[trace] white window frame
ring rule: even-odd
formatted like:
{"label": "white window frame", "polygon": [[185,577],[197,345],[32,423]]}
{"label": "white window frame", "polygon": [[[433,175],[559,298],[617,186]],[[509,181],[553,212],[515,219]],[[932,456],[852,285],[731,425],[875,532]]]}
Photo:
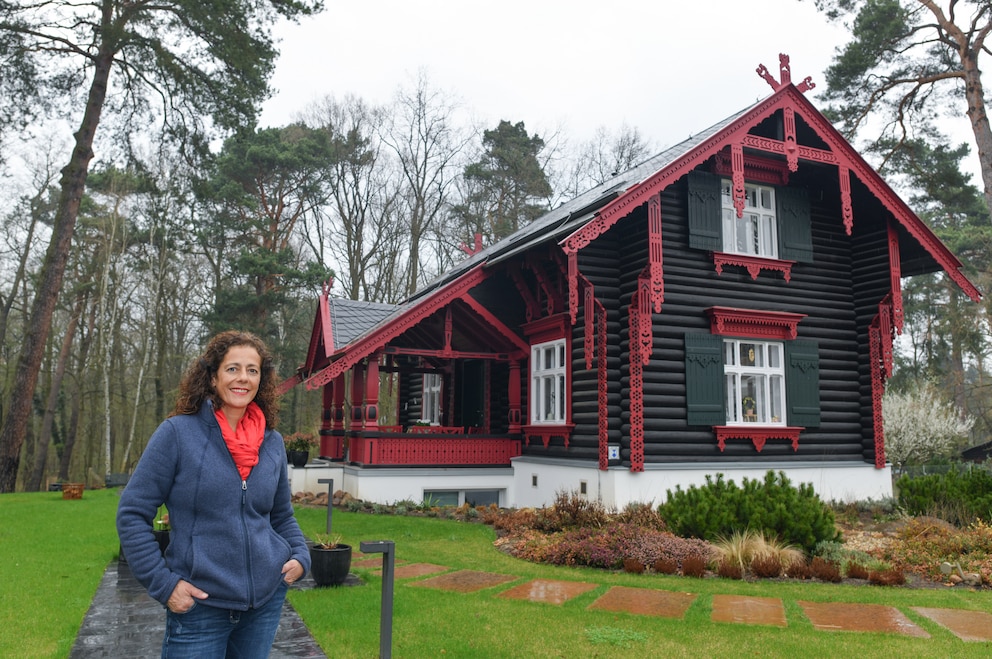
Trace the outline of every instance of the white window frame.
{"label": "white window frame", "polygon": [[439,373],[424,373],[422,384],[422,393],[421,420],[429,422],[432,425],[440,425],[441,417],[441,405],[443,386],[443,376]]}
{"label": "white window frame", "polygon": [[567,341],[563,338],[531,346],[530,375],[530,424],[535,425],[559,425],[567,423],[567,399],[568,395],[567,374]]}
{"label": "white window frame", "polygon": [[723,252],[773,259],[778,259],[777,219],[775,193],[775,187],[753,184],[745,184],[745,204],[742,216],[738,218],[736,209],[733,202],[733,184],[731,179],[721,179],[721,190]]}
{"label": "white window frame", "polygon": [[[742,425],[785,426],[786,420],[785,345],[781,342],[760,341],[744,338],[725,338],[723,356],[724,365],[726,420],[727,425]],[[748,414],[749,402],[751,410]]]}

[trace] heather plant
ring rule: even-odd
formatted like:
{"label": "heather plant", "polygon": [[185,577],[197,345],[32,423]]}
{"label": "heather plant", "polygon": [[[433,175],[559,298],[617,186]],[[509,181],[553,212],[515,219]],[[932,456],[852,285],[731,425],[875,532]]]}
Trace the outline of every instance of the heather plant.
{"label": "heather plant", "polygon": [[730,579],[736,579],[738,580],[743,578],[743,570],[739,563],[731,559],[725,557],[719,561],[716,572],[719,577]]}
{"label": "heather plant", "polygon": [[903,571],[897,568],[891,568],[887,570],[877,571],[872,571],[868,574],[867,578],[870,583],[874,585],[891,586],[900,585],[904,585],[906,581],[905,575]]}
{"label": "heather plant", "polygon": [[688,577],[702,578],[705,574],[708,561],[703,555],[695,554],[684,559],[682,563],[682,575]]}
{"label": "heather plant", "polygon": [[908,514],[915,516],[925,515],[939,518],[959,526],[965,526],[977,520],[992,521],[992,475],[983,469],[971,468],[962,473],[953,469],[944,474],[933,474],[915,477],[903,475],[894,483],[897,489],[899,502]]}
{"label": "heather plant", "polygon": [[811,552],[817,543],[826,540],[838,540],[840,536],[835,525],[833,511],[821,501],[810,484],[792,485],[784,473],[769,471],[762,480],[743,478],[741,488],[718,473],[715,478],[706,475],[706,486],[668,491],[666,503],[659,507],[659,513],[670,530],[677,535],[708,540],[715,540],[748,528]]}
{"label": "heather plant", "polygon": [[629,524],[611,524],[602,528],[583,528],[551,535],[543,548],[544,562],[561,565],[580,565],[612,569],[622,569],[624,559],[638,560],[642,565],[652,565],[661,558],[667,558],[680,563],[692,555],[712,556],[712,548],[708,543],[695,539],[679,538],[667,532],[656,531]]}
{"label": "heather plant", "polygon": [[533,527],[546,532],[554,532],[579,528],[593,528],[603,526],[609,522],[610,516],[602,504],[597,501],[590,501],[578,492],[558,491],[554,503],[549,507],[542,508],[537,511]]}
{"label": "heather plant", "polygon": [[870,572],[868,568],[858,563],[848,561],[845,566],[844,572],[848,578],[866,580],[869,578]]}
{"label": "heather plant", "polygon": [[940,566],[942,562],[959,563],[963,571],[981,574],[984,583],[992,582],[992,526],[980,521],[964,529],[959,529],[941,520],[923,517],[910,520],[900,531],[899,542],[892,545],[883,557],[895,567],[937,579],[941,579]]}
{"label": "heather plant", "polygon": [[751,571],[755,577],[762,578],[776,578],[781,575],[783,568],[782,562],[778,555],[774,553],[768,553],[755,556],[752,560],[750,565]]}
{"label": "heather plant", "polygon": [[816,555],[810,563],[810,569],[813,577],[826,582],[836,583],[841,581],[842,577],[840,567],[836,562],[830,561]]}

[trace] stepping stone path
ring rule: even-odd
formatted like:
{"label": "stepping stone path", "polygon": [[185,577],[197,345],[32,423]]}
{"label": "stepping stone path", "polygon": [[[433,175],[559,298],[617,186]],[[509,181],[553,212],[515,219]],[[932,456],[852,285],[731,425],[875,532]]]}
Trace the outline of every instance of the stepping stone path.
{"label": "stepping stone path", "polygon": [[[70,653],[70,659],[158,656],[164,627],[162,606],[150,598],[132,576],[126,564],[114,562],[108,567]],[[885,632],[916,638],[929,638],[930,634],[895,607],[870,604],[798,601],[798,605],[815,629],[822,631]],[[587,609],[681,619],[698,598],[697,594],[638,587],[612,586],[588,605]],[[444,565],[398,562],[393,575],[408,586],[467,593],[490,589],[520,580],[518,576],[470,570],[451,571]],[[731,595],[713,595],[711,620],[717,623],[789,626],[781,599]],[[992,614],[975,610],[911,607],[911,611],[937,624],[965,642],[992,642]],[[600,588],[596,583],[559,580],[535,579],[524,581],[495,594],[499,598],[559,605]],[[317,658],[326,657],[287,601],[271,657],[275,659]],[[351,565],[381,572],[382,560],[380,555],[365,556],[355,551]],[[352,573],[345,582],[345,586],[362,585],[361,580]],[[294,589],[308,589],[315,586],[308,577]]]}
{"label": "stepping stone path", "polygon": [[[816,630],[825,631],[857,631],[894,633],[917,638],[929,638],[930,634],[914,623],[897,608],[881,605],[850,603],[823,603],[799,601],[799,605]],[[697,594],[636,587],[613,586],[589,605],[588,609],[681,619],[697,598]],[[775,598],[727,595],[713,595],[711,618],[713,622],[788,627],[783,600]],[[947,629],[963,641],[992,642],[992,614],[972,610],[911,607],[913,611]],[[495,595],[499,597],[558,605],[596,589],[599,585],[593,583],[537,579],[523,582]],[[495,587],[519,579],[511,575],[465,570],[459,570],[412,582],[407,585],[467,593]],[[431,564],[399,564],[393,573],[398,580],[446,571],[447,567]]]}

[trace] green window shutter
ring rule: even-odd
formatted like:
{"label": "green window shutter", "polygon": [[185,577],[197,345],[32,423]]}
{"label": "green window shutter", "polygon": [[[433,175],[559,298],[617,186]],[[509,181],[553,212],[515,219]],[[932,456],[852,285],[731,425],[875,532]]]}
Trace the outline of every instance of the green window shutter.
{"label": "green window shutter", "polygon": [[692,426],[705,426],[722,425],[726,423],[726,413],[724,407],[725,390],[723,364],[723,342],[722,337],[708,334],[691,333],[685,335],[685,351],[687,422]]}
{"label": "green window shutter", "polygon": [[689,243],[691,248],[713,251],[723,251],[722,235],[721,186],[721,177],[701,171],[692,171],[687,175],[688,189],[688,209]]}
{"label": "green window shutter", "polygon": [[780,187],[776,189],[777,207],[777,222],[779,238],[779,255],[780,259],[802,262],[813,262],[813,257],[810,204],[806,188]]}
{"label": "green window shutter", "polygon": [[787,423],[792,426],[818,427],[820,423],[819,356],[816,342],[805,340],[794,340],[785,343],[786,372],[786,392],[788,411]]}

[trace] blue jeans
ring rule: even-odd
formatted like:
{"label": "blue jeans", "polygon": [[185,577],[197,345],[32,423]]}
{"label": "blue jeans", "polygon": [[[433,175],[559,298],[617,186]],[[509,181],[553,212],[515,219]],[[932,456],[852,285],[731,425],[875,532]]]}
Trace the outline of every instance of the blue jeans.
{"label": "blue jeans", "polygon": [[187,613],[177,614],[167,610],[166,629],[162,647],[161,659],[264,659],[268,657],[277,631],[288,586],[284,582],[270,600],[260,608],[238,611],[217,608],[197,602]]}

